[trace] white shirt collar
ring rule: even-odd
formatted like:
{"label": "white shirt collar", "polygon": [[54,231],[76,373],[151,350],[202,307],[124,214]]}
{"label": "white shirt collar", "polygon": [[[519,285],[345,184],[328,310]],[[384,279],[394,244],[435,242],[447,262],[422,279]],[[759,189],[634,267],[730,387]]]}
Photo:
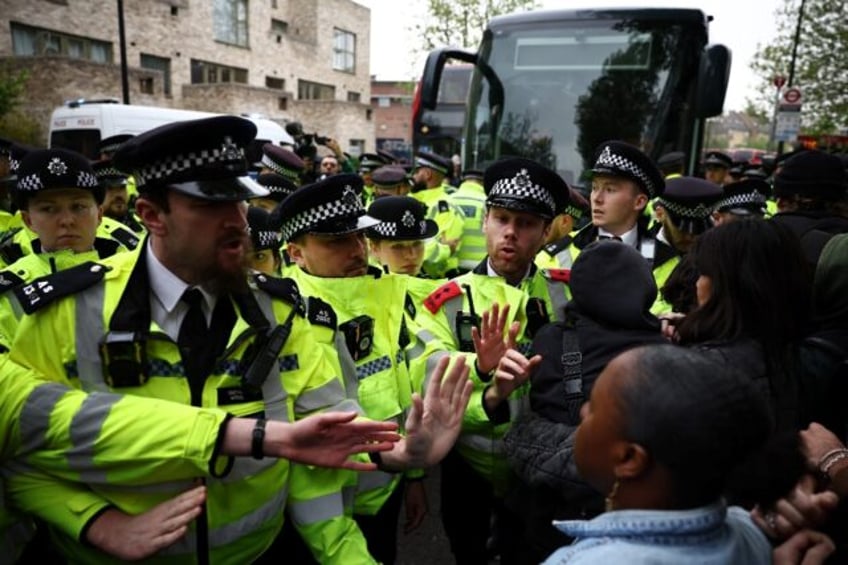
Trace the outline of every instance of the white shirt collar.
{"label": "white shirt collar", "polygon": [[[145,252],[148,266],[148,273],[152,295],[168,315],[173,314],[184,293],[190,286],[162,264],[153,252],[149,239]],[[198,285],[196,288],[201,291],[204,299],[204,311],[208,319],[215,306],[216,297]]]}
{"label": "white shirt collar", "polygon": [[[622,242],[634,248],[638,247],[638,224],[633,226],[630,230],[618,236]],[[599,227],[598,232],[599,237],[615,237],[613,234]]]}

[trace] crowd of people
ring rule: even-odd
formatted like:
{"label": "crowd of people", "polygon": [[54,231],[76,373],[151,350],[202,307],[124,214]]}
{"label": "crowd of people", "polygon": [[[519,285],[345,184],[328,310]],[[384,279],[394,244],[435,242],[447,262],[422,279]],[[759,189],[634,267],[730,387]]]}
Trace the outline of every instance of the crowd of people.
{"label": "crowd of people", "polygon": [[0,561],[106,563],[124,560],[212,563],[396,563],[404,532],[419,528],[428,512],[426,474],[438,466],[441,522],[457,564],[604,563],[821,563],[848,560],[844,496],[848,495],[848,423],[843,406],[848,380],[848,173],[840,157],[811,149],[786,154],[768,171],[738,168],[720,151],[704,155],[701,176],[684,176],[685,155],[671,152],[654,162],[639,146],[608,140],[595,151],[585,188],[569,186],[557,172],[529,159],[509,156],[459,174],[452,159],[422,150],[410,164],[385,151],[350,157],[330,138],[327,156],[267,144],[258,163],[245,162],[245,149],[257,132],[249,120],[226,116],[170,124],[139,135],[104,139],[94,160],[64,149],[39,149],[0,139],[0,171],[10,206],[0,213],[0,415],[3,419]]}

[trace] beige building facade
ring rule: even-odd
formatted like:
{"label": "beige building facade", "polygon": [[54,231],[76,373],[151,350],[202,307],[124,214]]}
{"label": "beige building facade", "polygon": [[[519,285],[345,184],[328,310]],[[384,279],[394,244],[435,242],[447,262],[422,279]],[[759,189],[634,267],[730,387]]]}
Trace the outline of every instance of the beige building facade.
{"label": "beige building facade", "polygon": [[[370,9],[350,0],[123,0],[130,103],[236,114],[258,114],[281,123],[300,121],[305,132],[338,138],[342,148],[354,154],[375,149],[369,73]],[[114,0],[0,0],[0,65],[9,70],[26,69],[29,77],[21,109],[44,126],[45,141],[51,109],[73,99],[122,99],[118,2]]]}

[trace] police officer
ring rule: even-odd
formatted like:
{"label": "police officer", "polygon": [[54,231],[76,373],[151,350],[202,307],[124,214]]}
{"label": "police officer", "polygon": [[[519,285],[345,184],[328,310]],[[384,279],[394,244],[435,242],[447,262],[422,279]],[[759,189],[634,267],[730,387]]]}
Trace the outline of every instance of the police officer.
{"label": "police officer", "polygon": [[485,192],[483,188],[483,172],[478,170],[467,170],[462,172],[462,181],[456,191],[449,195],[449,202],[460,208],[464,215],[464,221],[461,245],[458,253],[459,269],[463,273],[472,270],[486,255],[485,237],[482,232],[482,225],[485,212]]}
{"label": "police officer", "polygon": [[389,163],[380,155],[375,153],[363,153],[359,158],[359,174],[363,181],[363,203],[366,209],[374,199],[374,187],[372,177],[372,173],[379,168]]}
{"label": "police officer", "polygon": [[408,177],[404,168],[398,165],[387,165],[376,169],[371,175],[371,179],[373,184],[374,200],[384,196],[404,196],[409,194],[411,187]]}
{"label": "police officer", "polygon": [[376,199],[368,209],[368,215],[382,222],[366,230],[370,253],[380,267],[386,272],[406,275],[417,277],[420,273],[424,258],[424,248],[426,241],[438,234],[438,227],[434,221],[426,218],[426,209],[419,201],[407,196],[387,196]]}
{"label": "police officer", "polygon": [[414,383],[426,382],[436,361],[445,357],[469,356],[476,368],[472,373],[475,389],[457,446],[443,461],[441,503],[443,523],[455,558],[460,563],[486,563],[491,513],[497,517],[502,562],[509,562],[512,556],[510,537],[517,526],[501,501],[512,477],[502,451],[502,438],[512,420],[520,415],[527,391],[526,383],[517,381],[505,382],[491,377],[503,350],[489,349],[493,343],[503,345],[503,328],[508,327],[518,349],[526,350],[536,331],[549,321],[560,319],[564,312],[567,271],[537,269],[533,262],[549,232],[552,219],[563,212],[569,201],[568,187],[559,175],[534,161],[511,158],[496,162],[487,169],[484,178],[487,209],[483,226],[487,247],[487,257],[471,272],[454,279],[433,292],[425,301],[415,321],[419,342],[411,353]]}
{"label": "police officer", "polygon": [[433,219],[439,226],[439,236],[428,244],[425,257],[424,268],[425,273],[433,278],[448,277],[457,275],[459,263],[458,254],[460,250],[464,228],[464,215],[459,208],[451,204],[448,198],[448,185],[445,179],[453,166],[449,160],[435,154],[421,151],[416,156],[413,174],[413,196],[428,207],[428,218]]}
{"label": "police officer", "polygon": [[247,220],[252,245],[247,257],[249,267],[257,271],[273,276],[280,276],[282,261],[280,251],[281,235],[271,213],[260,207],[250,206],[247,212]]}
{"label": "police officer", "polygon": [[[240,415],[259,414],[264,418],[286,422],[316,411],[347,406],[339,371],[325,349],[317,346],[310,326],[304,318],[297,287],[293,282],[260,275],[245,277],[244,260],[248,248],[245,199],[268,194],[246,175],[245,148],[257,133],[254,124],[241,118],[225,116],[165,125],[138,136],[123,145],[113,159],[118,168],[135,176],[140,194],[136,210],[151,234],[134,253],[119,254],[99,265],[88,263],[45,279],[46,284],[21,287],[15,293],[26,313],[10,353],[11,358],[54,379],[88,390],[106,390],[150,396],[197,406],[216,406]],[[207,501],[193,531],[168,549],[181,562],[196,556],[197,562],[250,562],[263,552],[280,529],[287,495],[303,500],[313,497],[325,504],[340,487],[295,479],[286,461],[238,460],[230,468],[216,467],[207,485]],[[121,512],[136,514],[173,495],[186,485],[173,484],[152,493],[117,487],[96,492],[51,493],[51,508],[43,508],[43,488],[36,491],[23,485],[14,489],[19,507],[39,514],[62,531],[57,537],[70,558],[91,563],[97,559],[96,551],[80,542],[99,540],[120,547]],[[347,560],[368,562],[368,554],[351,519],[328,520],[317,535],[346,542],[335,546]],[[27,477],[14,476],[9,483],[28,481]],[[81,535],[80,541],[67,535],[71,531]],[[254,433],[262,435],[262,422]]]}
{"label": "police officer", "polygon": [[668,180],[682,176],[685,171],[685,163],[686,153],[679,151],[674,151],[662,155],[657,161],[657,165],[665,180]]}
{"label": "police officer", "polygon": [[705,179],[721,186],[732,180],[728,176],[730,170],[734,163],[731,157],[725,153],[720,151],[711,151],[706,153],[703,164],[705,173]]}
{"label": "police officer", "polygon": [[122,242],[127,248],[132,249],[138,244],[139,238],[144,235],[144,227],[129,207],[130,199],[128,185],[130,177],[114,168],[110,158],[94,162],[92,166],[95,175],[99,180],[105,191],[102,207],[104,221],[113,220],[115,225],[110,231],[112,237],[117,239],[126,237],[126,231],[130,231],[135,237]]}
{"label": "police officer", "polygon": [[267,142],[262,148],[262,157],[260,162],[261,168],[258,174],[273,173],[283,177],[293,184],[298,187],[301,185],[301,177],[306,171],[306,167],[304,161],[294,152],[282,147]]}
{"label": "police officer", "polygon": [[[658,226],[655,235],[659,252],[653,264],[653,272],[658,289],[662,289],[675,270],[681,263],[681,257],[685,255],[692,249],[698,236],[713,226],[712,213],[715,205],[722,197],[722,188],[714,183],[707,180],[694,177],[680,177],[667,181],[665,190],[655,203],[655,210],[658,220]],[[651,310],[655,315],[664,314],[672,311],[672,305],[659,296]],[[681,280],[680,284],[687,284],[687,280]]]}
{"label": "police officer", "polygon": [[[307,316],[315,326],[326,328],[318,337],[337,350],[341,367],[350,370],[346,374],[349,395],[361,405],[365,415],[373,419],[403,423],[411,402],[412,389],[405,353],[411,339],[407,329],[407,316],[414,316],[414,307],[407,297],[407,277],[386,274],[368,266],[365,230],[384,227],[379,220],[366,214],[361,202],[362,181],[357,175],[339,174],[301,188],[281,205],[281,227],[291,257],[299,266],[292,273],[306,299]],[[382,453],[382,460],[396,469],[406,469],[406,474],[378,472],[358,477],[353,508],[354,517],[365,535],[371,555],[380,563],[391,564],[396,559],[397,522],[401,504],[405,497],[408,516],[413,515],[413,522],[420,523],[426,511],[421,471],[395,461],[395,452]],[[434,222],[415,221],[413,215],[401,213],[400,224],[411,226],[419,236],[434,236]],[[296,526],[310,523],[309,510],[296,503],[288,507]],[[440,439],[446,448],[432,460],[438,461],[453,444],[456,434]],[[372,206],[381,205],[392,197],[377,199]]]}
{"label": "police officer", "polygon": [[713,221],[716,226],[741,219],[761,219],[765,217],[767,197],[772,189],[765,180],[750,179],[729,183],[724,185],[721,199],[713,207]]}
{"label": "police officer", "polygon": [[538,267],[543,268],[570,269],[573,261],[570,248],[575,229],[590,212],[590,205],[583,195],[569,187],[569,203],[564,212],[560,214],[552,221],[550,233],[543,248],[537,255],[535,262]]}

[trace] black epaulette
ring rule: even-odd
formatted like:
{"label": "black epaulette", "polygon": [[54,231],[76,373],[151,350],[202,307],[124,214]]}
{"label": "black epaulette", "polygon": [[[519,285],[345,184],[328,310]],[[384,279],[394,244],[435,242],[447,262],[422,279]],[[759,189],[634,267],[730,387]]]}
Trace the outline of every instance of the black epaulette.
{"label": "black epaulette", "polygon": [[438,200],[438,209],[440,213],[444,213],[449,211],[450,209],[448,201],[444,200],[440,200],[439,202]]}
{"label": "black epaulette", "polygon": [[570,236],[566,236],[558,240],[550,243],[544,246],[543,249],[552,257],[556,256],[557,254],[566,249],[570,246],[572,242],[572,238]]}
{"label": "black epaulette", "polygon": [[1,295],[25,283],[27,281],[10,270],[0,271],[0,295]]}
{"label": "black epaulette", "polygon": [[19,243],[14,242],[14,237],[16,233],[20,231],[20,227],[6,232],[0,238],[0,258],[8,265],[10,265],[19,259],[25,255]]}
{"label": "black epaulette", "polygon": [[367,268],[367,274],[374,277],[375,279],[379,279],[384,273],[382,269],[378,267],[371,265],[370,264]]}
{"label": "black epaulette", "polygon": [[307,297],[307,318],[313,325],[317,325],[329,328],[335,330],[337,327],[337,316],[331,305],[316,297]]}
{"label": "black epaulette", "polygon": [[118,252],[121,248],[122,243],[115,239],[99,237],[95,237],[94,248],[97,252],[100,259],[104,259],[110,257]]}
{"label": "black epaulette", "polygon": [[118,227],[109,233],[110,237],[111,237],[130,250],[134,250],[138,246],[140,239],[136,234],[129,230],[122,227]]}
{"label": "black epaulette", "polygon": [[299,315],[303,317],[306,315],[305,305],[302,296],[296,283],[293,279],[270,276],[262,273],[257,273],[253,275],[253,279],[257,287],[274,297],[279,298],[293,306]]}
{"label": "black epaulette", "polygon": [[414,301],[408,292],[405,297],[405,302],[404,309],[406,313],[411,319],[415,318],[417,312],[415,306]]}
{"label": "black epaulette", "polygon": [[109,268],[103,265],[90,261],[80,265],[38,278],[29,283],[15,288],[14,292],[25,313],[30,314],[64,297],[81,291],[102,280]]}

